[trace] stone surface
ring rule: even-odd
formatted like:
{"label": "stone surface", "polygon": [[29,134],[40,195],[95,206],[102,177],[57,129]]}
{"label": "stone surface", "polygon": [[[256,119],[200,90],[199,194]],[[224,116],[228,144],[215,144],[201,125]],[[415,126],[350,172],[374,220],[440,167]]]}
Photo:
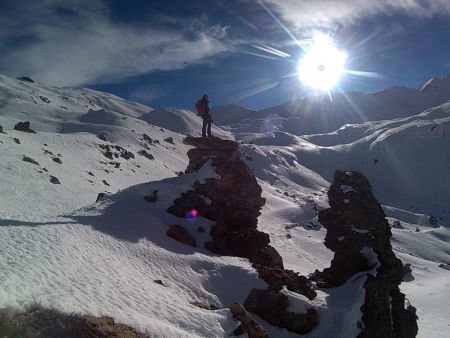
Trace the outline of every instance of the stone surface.
{"label": "stone surface", "polygon": [[1,337],[36,338],[62,337],[67,338],[107,338],[111,337],[130,338],[149,338],[133,329],[124,325],[115,323],[113,319],[108,317],[97,317],[85,315],[67,314],[60,312],[56,310],[43,308],[39,306],[35,306],[23,311],[16,311],[0,309]]}
{"label": "stone surface", "polygon": [[179,225],[172,225],[168,230],[166,233],[168,236],[173,238],[179,242],[183,244],[188,245],[196,248],[196,244],[195,240],[189,233],[185,228]]}
{"label": "stone surface", "polygon": [[24,155],[22,159],[23,161],[34,164],[39,166],[39,163],[30,157]]}
{"label": "stone surface", "polygon": [[[166,211],[183,218],[187,213],[195,209],[198,214],[215,222],[210,231],[211,241],[206,242],[205,247],[216,254],[242,257],[247,258],[252,262],[260,277],[269,284],[270,291],[275,295],[285,286],[291,291],[303,294],[311,300],[317,295],[311,288],[312,284],[310,280],[293,271],[284,269],[282,258],[274,248],[269,245],[270,240],[269,235],[256,229],[261,208],[265,203],[265,199],[261,197],[262,190],[251,170],[241,158],[237,143],[230,140],[223,140],[217,137],[201,138],[187,137],[183,142],[196,147],[188,151],[189,163],[185,173],[197,172],[209,161],[219,177],[206,179],[204,183],[195,182],[190,189],[181,194]],[[284,327],[296,332],[309,330],[304,323],[303,317],[299,317],[295,314],[283,312],[279,315],[284,315],[291,319],[287,322],[277,322]],[[300,320],[301,328],[296,327],[290,320],[296,321]],[[313,326],[318,323],[312,321],[307,323]]]}
{"label": "stone surface", "polygon": [[[249,314],[241,304],[237,302],[230,304],[229,308],[235,318],[241,322],[241,326],[243,330],[247,334],[249,338],[269,338],[268,333],[257,323],[253,320]],[[242,330],[235,330],[235,334],[239,334]]]}
{"label": "stone surface", "polygon": [[158,199],[158,190],[154,190],[150,195],[147,195],[143,197],[144,199],[145,200],[150,203],[155,203]]}
{"label": "stone surface", "polygon": [[24,122],[18,122],[14,127],[15,130],[24,132],[33,133],[37,133],[32,129],[30,127],[30,122],[28,121]]}
{"label": "stone surface", "polygon": [[146,151],[147,150],[142,150],[138,151],[138,153],[139,154],[145,157],[150,160],[154,160],[154,156]]}
{"label": "stone surface", "polygon": [[58,178],[54,176],[50,176],[50,182],[54,184],[61,184]]}
{"label": "stone surface", "polygon": [[[211,228],[212,241],[208,242],[206,246],[209,250],[217,254],[228,255],[250,258],[257,250],[266,246],[270,241],[268,235],[257,230],[257,218],[260,214],[260,210],[266,200],[260,196],[262,191],[250,169],[240,157],[237,142],[215,138],[197,138],[189,137],[183,142],[197,147],[188,151],[189,163],[186,173],[194,172],[200,169],[207,161],[211,160],[214,169],[221,179],[208,179],[202,185],[197,181],[191,189],[180,196],[167,211],[179,217],[184,217],[186,213],[194,209],[202,216],[213,220],[217,223]],[[205,197],[212,201],[208,206],[205,201]]]}
{"label": "stone surface", "polygon": [[289,300],[287,296],[270,290],[253,289],[250,293],[244,304],[244,305],[247,310],[256,314],[271,324],[300,334],[304,334],[311,331],[318,323],[318,315],[316,310],[312,308],[308,309],[306,313],[295,313],[287,310],[289,305]]}
{"label": "stone surface", "polygon": [[23,76],[25,77],[19,77],[16,79],[27,82],[34,83],[34,79],[33,81],[30,77]]}
{"label": "stone surface", "polygon": [[[398,290],[404,274],[402,262],[393,253],[390,241],[392,235],[390,227],[381,206],[372,193],[372,189],[367,179],[359,172],[345,172],[337,170],[335,174],[333,183],[328,192],[330,208],[319,213],[319,220],[327,229],[325,244],[329,249],[335,252],[331,265],[322,272],[316,272],[312,278],[322,287],[334,287],[342,285],[352,276],[356,273],[376,269],[376,276],[369,274],[365,285],[365,301],[361,308],[363,327],[359,337],[383,337],[387,338],[402,337],[407,338],[416,336],[418,330],[416,319],[415,308],[411,306],[405,308],[405,302],[404,295]],[[367,251],[372,252],[371,257],[367,256]]]}

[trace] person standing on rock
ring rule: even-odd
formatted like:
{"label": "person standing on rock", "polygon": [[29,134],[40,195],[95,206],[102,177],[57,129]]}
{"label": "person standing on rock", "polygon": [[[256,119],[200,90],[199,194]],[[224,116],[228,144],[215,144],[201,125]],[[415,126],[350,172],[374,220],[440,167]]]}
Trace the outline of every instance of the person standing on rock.
{"label": "person standing on rock", "polygon": [[211,124],[213,121],[210,112],[209,98],[207,94],[203,95],[202,99],[196,102],[195,107],[196,107],[197,113],[203,120],[202,133],[202,137],[206,137],[206,135],[211,138]]}

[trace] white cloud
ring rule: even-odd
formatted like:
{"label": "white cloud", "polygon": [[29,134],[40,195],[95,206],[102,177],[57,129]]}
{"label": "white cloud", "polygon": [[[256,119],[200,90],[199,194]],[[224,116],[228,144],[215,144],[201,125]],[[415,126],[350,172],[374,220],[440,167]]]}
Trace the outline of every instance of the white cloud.
{"label": "white cloud", "polygon": [[[207,58],[222,52],[228,49],[222,39],[226,34],[226,27],[215,26],[202,32],[193,33],[185,30],[166,29],[147,27],[139,27],[115,23],[111,20],[108,9],[101,0],[64,1],[46,0],[38,3],[33,1],[21,3],[20,16],[0,16],[0,40],[2,60],[0,67],[0,72],[12,75],[27,75],[38,81],[53,85],[81,85],[90,83],[111,82],[157,70],[165,70],[178,69],[190,64],[201,62]],[[6,39],[19,41],[25,39],[24,44],[12,43],[9,48]]]}
{"label": "white cloud", "polygon": [[282,15],[283,19],[288,20],[295,28],[302,29],[317,26],[330,25],[336,23],[352,23],[373,15],[380,14],[396,14],[403,13],[414,16],[423,17],[428,17],[438,14],[450,14],[450,1],[446,0],[344,0],[264,0],[265,3],[276,12]]}

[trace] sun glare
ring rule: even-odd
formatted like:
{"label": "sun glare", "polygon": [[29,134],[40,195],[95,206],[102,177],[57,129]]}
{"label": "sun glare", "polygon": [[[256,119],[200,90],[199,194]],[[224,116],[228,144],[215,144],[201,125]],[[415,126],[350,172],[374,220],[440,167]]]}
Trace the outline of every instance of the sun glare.
{"label": "sun glare", "polygon": [[298,64],[298,72],[300,80],[307,86],[317,90],[328,91],[338,83],[345,70],[344,66],[347,57],[346,53],[337,49],[334,45],[331,38],[325,35],[317,35],[309,45],[305,47],[305,54]]}

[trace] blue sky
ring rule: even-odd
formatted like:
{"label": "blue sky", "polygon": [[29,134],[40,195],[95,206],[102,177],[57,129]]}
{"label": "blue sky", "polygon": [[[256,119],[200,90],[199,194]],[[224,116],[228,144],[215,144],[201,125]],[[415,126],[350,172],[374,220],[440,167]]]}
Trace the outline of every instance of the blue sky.
{"label": "blue sky", "polygon": [[[193,107],[193,102],[203,94],[208,93],[213,105],[236,103],[252,109],[259,109],[279,104],[306,93],[295,74],[302,51],[298,44],[319,31],[332,35],[337,45],[349,55],[345,68],[376,74],[370,77],[345,76],[339,85],[342,90],[376,91],[392,85],[416,87],[429,77],[450,74],[450,1],[442,0],[352,0],[221,0],[166,0],[162,1],[116,0],[42,0],[0,0],[0,73],[12,76],[30,76],[36,81],[55,86],[82,86],[109,92],[155,107]],[[256,47],[268,45],[290,56],[281,58]]]}

